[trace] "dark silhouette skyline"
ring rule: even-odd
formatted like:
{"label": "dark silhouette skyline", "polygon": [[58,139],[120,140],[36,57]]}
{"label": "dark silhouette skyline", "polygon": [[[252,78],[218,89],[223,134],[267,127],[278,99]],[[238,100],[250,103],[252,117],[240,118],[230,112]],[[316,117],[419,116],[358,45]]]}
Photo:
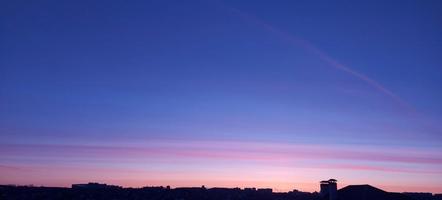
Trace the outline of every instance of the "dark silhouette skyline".
{"label": "dark silhouette skyline", "polygon": [[401,193],[395,193],[384,191],[370,185],[349,185],[337,190],[337,182],[334,178],[329,180],[320,182],[320,192],[304,192],[296,190],[285,192],[275,192],[268,188],[210,188],[204,186],[198,187],[179,187],[175,188],[159,186],[148,186],[140,188],[126,188],[119,186],[92,182],[85,184],[72,184],[71,188],[51,187],[24,186],[0,185],[0,199],[44,199],[48,200],[55,199],[87,199],[91,200],[100,199],[134,199],[157,200],[256,200],[442,200],[442,194],[420,193],[407,192]]}

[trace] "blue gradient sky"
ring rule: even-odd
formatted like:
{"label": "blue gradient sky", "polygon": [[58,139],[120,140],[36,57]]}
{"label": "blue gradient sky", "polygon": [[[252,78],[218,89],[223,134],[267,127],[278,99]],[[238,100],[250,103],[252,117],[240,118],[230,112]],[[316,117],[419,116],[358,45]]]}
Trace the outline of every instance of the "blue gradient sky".
{"label": "blue gradient sky", "polygon": [[315,191],[319,180],[335,176],[342,184],[368,183],[396,191],[412,190],[441,192],[442,169],[442,58],[442,3],[438,1],[238,1],[155,1],[37,1],[33,2],[15,1],[0,2],[0,178],[0,183],[55,185],[64,186],[74,182],[94,180],[131,186],[159,184],[178,186],[205,184],[211,186],[265,186],[284,191],[296,188]]}

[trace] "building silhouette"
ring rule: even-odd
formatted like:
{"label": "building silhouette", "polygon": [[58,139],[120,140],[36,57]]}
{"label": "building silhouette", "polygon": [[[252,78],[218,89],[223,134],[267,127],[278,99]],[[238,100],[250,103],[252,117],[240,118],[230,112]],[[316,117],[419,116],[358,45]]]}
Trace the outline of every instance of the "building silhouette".
{"label": "building silhouette", "polygon": [[185,187],[175,188],[159,186],[149,186],[138,188],[124,188],[120,186],[109,185],[101,183],[73,184],[71,188],[61,187],[20,186],[10,185],[0,185],[0,199],[27,199],[35,200],[76,199],[80,200],[125,199],[166,200],[442,200],[442,194],[420,193],[398,193],[385,191],[367,184],[363,185],[349,185],[338,190],[335,178],[321,182],[321,189],[320,193],[314,192],[303,192],[296,190],[288,192],[274,192],[269,188],[225,188]]}
{"label": "building silhouette", "polygon": [[338,195],[337,190],[337,180],[335,179],[328,179],[330,180],[325,180],[320,182],[320,196],[324,199],[333,200],[337,200],[338,197],[336,196]]}
{"label": "building silhouette", "polygon": [[74,189],[119,189],[123,187],[119,186],[105,184],[90,182],[86,184],[72,184],[71,188]]}

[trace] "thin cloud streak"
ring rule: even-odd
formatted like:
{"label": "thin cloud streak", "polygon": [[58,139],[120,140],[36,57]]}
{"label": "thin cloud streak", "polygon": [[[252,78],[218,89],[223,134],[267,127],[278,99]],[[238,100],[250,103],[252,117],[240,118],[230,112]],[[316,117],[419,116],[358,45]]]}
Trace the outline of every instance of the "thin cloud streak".
{"label": "thin cloud streak", "polygon": [[252,22],[260,26],[266,30],[273,33],[277,35],[286,41],[296,46],[299,46],[317,55],[320,59],[336,69],[344,72],[358,79],[363,81],[385,95],[391,98],[401,106],[414,115],[417,112],[415,108],[409,104],[397,95],[378,82],[361,73],[354,70],[349,67],[344,65],[333,58],[323,51],[318,48],[308,41],[293,35],[285,31],[281,30],[266,22],[256,17],[242,11],[236,8],[231,7],[224,5],[226,7],[232,12],[239,16],[246,21]]}
{"label": "thin cloud streak", "polygon": [[75,145],[15,144],[5,144],[0,147],[1,152],[0,157],[63,157],[67,156],[83,158],[120,159],[165,158],[190,158],[206,160],[236,160],[268,162],[287,162],[299,160],[318,160],[322,159],[341,160],[353,160],[396,163],[412,163],[434,165],[442,165],[442,157],[437,154],[425,154],[417,152],[410,154],[401,153],[392,151],[390,152],[363,150],[352,150],[345,148],[336,148],[313,145],[289,146],[291,145],[282,146],[266,145],[260,146],[254,143],[243,143],[240,147],[238,143],[195,143],[182,146],[178,146],[167,142],[162,144],[158,143],[153,146],[133,147],[122,146],[86,145]]}

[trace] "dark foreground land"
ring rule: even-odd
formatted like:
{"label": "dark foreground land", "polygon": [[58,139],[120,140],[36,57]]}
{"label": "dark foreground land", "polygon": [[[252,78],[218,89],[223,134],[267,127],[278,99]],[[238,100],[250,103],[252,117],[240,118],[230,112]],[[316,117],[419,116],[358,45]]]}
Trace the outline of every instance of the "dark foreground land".
{"label": "dark foreground land", "polygon": [[161,187],[131,188],[59,188],[37,187],[20,187],[0,186],[0,199],[135,199],[158,200],[236,200],[248,199],[265,200],[276,199],[287,200],[292,199],[319,200],[318,194],[306,193],[274,193],[266,191],[249,191],[238,189],[216,188],[207,189],[201,188],[183,188],[169,189]]}
{"label": "dark foreground land", "polygon": [[[207,189],[203,187],[197,188],[179,188],[171,189],[167,187],[122,188],[117,186],[95,187],[94,186],[65,188],[47,187],[19,186],[8,186],[4,185],[0,187],[0,199],[10,200],[21,199],[43,199],[47,200],[58,199],[76,199],[85,200],[102,199],[117,200],[121,199],[170,200],[327,200],[330,198],[321,196],[319,193],[312,193],[296,191],[284,193],[275,193],[268,189],[264,189],[214,188]],[[386,192],[368,185],[358,185],[356,186],[348,186],[338,191],[338,196],[337,200],[442,200],[442,196],[429,193],[392,193]]]}

